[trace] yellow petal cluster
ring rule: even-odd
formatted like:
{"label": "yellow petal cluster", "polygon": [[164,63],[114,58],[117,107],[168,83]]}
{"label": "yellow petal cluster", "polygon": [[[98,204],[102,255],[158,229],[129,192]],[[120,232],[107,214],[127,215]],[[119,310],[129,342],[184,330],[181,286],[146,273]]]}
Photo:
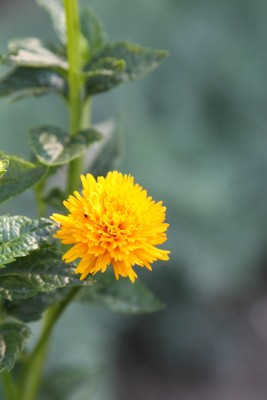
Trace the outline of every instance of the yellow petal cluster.
{"label": "yellow petal cluster", "polygon": [[138,276],[132,266],[145,267],[150,270],[152,269],[150,264],[157,260],[168,260],[169,251],[160,249],[156,247],[166,241],[166,232],[169,224],[165,223],[165,208],[160,201],[156,203],[152,198],[147,196],[147,192],[140,186],[134,183],[134,178],[129,175],[124,175],[118,171],[108,172],[106,177],[98,177],[96,181],[90,173],[85,176],[81,175],[81,179],[83,188],[82,195],[76,191],[63,203],[69,212],[68,216],[53,214],[51,218],[61,225],[54,237],[59,238],[63,244],[74,245],[63,255],[63,260],[68,263],[80,259],[76,272],[81,274],[81,281],[89,274],[94,274],[99,271],[104,272],[111,263],[117,280],[121,276],[130,278],[133,283]]}

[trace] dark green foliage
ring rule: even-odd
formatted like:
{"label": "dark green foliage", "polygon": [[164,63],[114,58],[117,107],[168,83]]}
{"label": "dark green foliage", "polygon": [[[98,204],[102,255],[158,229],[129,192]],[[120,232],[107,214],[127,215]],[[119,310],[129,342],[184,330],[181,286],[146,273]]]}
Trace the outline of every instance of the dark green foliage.
{"label": "dark green foliage", "polygon": [[[31,37],[12,40],[9,44],[9,52],[7,56],[2,57],[3,62],[14,64],[17,68],[0,81],[0,96],[13,95],[15,101],[30,95],[41,95],[53,91],[67,96],[67,87],[66,80],[68,69],[66,57],[66,34],[64,10],[60,1],[50,1],[38,0],[39,4],[49,12],[56,32],[61,42],[61,48],[44,42],[40,39]],[[95,14],[89,8],[84,8],[81,13],[81,26],[80,51],[83,62],[86,66],[81,74],[81,81],[85,81],[85,97],[93,95],[110,90],[121,83],[139,79],[157,67],[167,55],[167,52],[142,47],[135,44],[124,42],[106,42],[106,36],[101,23]]]}
{"label": "dark green foliage", "polygon": [[57,303],[63,299],[68,289],[64,288],[53,291],[39,293],[32,297],[25,299],[21,299],[13,301],[5,300],[3,304],[4,309],[7,314],[20,320],[24,322],[31,322],[39,320],[42,316],[43,312],[51,305]]}
{"label": "dark green foliage", "polygon": [[40,68],[50,68],[58,70],[64,73],[68,68],[67,61],[61,56],[52,51],[50,46],[46,44],[38,38],[31,37],[27,38],[13,39],[8,45],[10,53],[3,59],[7,62],[20,66]]}
{"label": "dark green foliage", "polygon": [[148,313],[158,311],[164,308],[164,304],[140,281],[137,280],[133,285],[128,279],[121,279],[117,281],[112,273],[105,272],[103,275],[99,274],[95,276],[96,284],[89,288],[83,288],[77,298],[78,301],[96,306],[100,306],[114,312],[126,314],[137,314]]}
{"label": "dark green foliage", "polygon": [[0,181],[0,203],[9,199],[21,193],[36,184],[43,177],[46,172],[46,167],[42,165],[37,165],[24,160],[15,156],[3,155],[9,162],[9,164],[6,172]]}
{"label": "dark green foliage", "polygon": [[116,86],[120,83],[122,74],[125,70],[126,65],[124,60],[120,60],[109,57],[101,59],[94,64],[89,65],[89,69],[84,73],[84,79],[86,83],[86,95],[88,96],[104,92],[109,90]]}
{"label": "dark green foliage", "polygon": [[[77,297],[77,290],[81,289],[79,301],[125,314],[134,314],[158,311],[165,306],[139,280],[133,286],[128,279],[121,279],[118,283],[112,274],[98,275],[96,283],[89,275],[85,280],[80,280],[80,275],[75,273],[76,264],[63,262],[61,251],[47,243],[57,228],[56,224],[47,219],[32,220],[23,216],[4,216],[0,217],[0,294],[2,309],[2,321],[7,320],[0,327],[0,370],[11,370],[29,335],[29,329],[22,324],[9,322],[10,318],[26,322],[36,321],[41,318],[44,311],[52,305],[60,304],[51,311],[62,312],[67,303]],[[108,43],[99,18],[89,9],[85,8],[81,11],[80,20],[81,33],[76,32],[77,36],[73,49],[74,59],[79,61],[75,68],[70,67],[67,60],[66,37],[66,25],[63,2],[59,0],[36,0],[50,14],[54,28],[60,43],[47,43],[38,38],[30,37],[12,40],[8,47],[8,54],[0,59],[4,64],[12,67],[8,74],[0,79],[0,97],[8,96],[14,101],[30,96],[38,96],[50,93],[60,94],[68,104],[71,118],[71,126],[82,127],[89,121],[88,97],[114,88],[121,83],[138,79],[153,70],[166,57],[167,53],[124,42]],[[60,208],[65,195],[61,190],[48,183],[52,175],[63,166],[84,155],[89,170],[95,175],[101,175],[113,168],[121,152],[121,145],[117,127],[112,123],[102,124],[103,135],[94,129],[81,130],[71,136],[60,128],[49,126],[43,126],[32,129],[29,135],[30,147],[35,158],[32,163],[16,157],[0,154],[5,162],[1,171],[0,190],[0,203],[13,197],[34,186],[39,215],[44,215],[48,204]],[[43,391],[44,399],[72,399],[80,385],[90,385],[90,375],[87,371],[74,369],[60,370],[47,380]],[[29,373],[30,388],[33,374]],[[68,53],[69,64],[73,63]],[[79,161],[70,165],[78,166]],[[26,379],[25,390],[29,387]]]}
{"label": "dark green foliage", "polygon": [[127,82],[139,79],[153,70],[165,59],[168,54],[167,52],[142,47],[135,44],[124,42],[107,43],[100,51],[95,54],[86,68],[86,73],[89,75],[86,83],[86,93],[88,96],[109,90],[124,82]]}
{"label": "dark green foliage", "polygon": [[45,247],[30,253],[27,257],[23,257],[8,265],[8,267],[0,270],[0,296],[8,300],[25,299],[33,296],[40,292],[50,292],[59,288],[91,285],[93,281],[90,277],[82,281],[79,279],[79,275],[74,272],[75,268],[75,264],[67,264],[63,262],[61,253],[56,249],[52,247]]}
{"label": "dark green foliage", "polygon": [[27,255],[32,251],[37,249],[46,243],[52,233],[54,233],[56,229],[56,224],[50,220],[43,218],[32,220],[24,216],[0,216],[0,265],[1,267],[14,261],[19,257],[23,257]]}
{"label": "dark green foliage", "polygon": [[113,43],[109,43],[102,49],[97,54],[94,58],[94,62],[97,60],[108,57],[124,60],[126,64],[126,69],[125,74],[127,75],[123,77],[123,80],[134,80],[140,78],[144,75],[147,74],[157,67],[168,55],[168,52],[164,51],[147,48],[142,47],[136,44],[125,42],[115,42]]}
{"label": "dark green foliage", "polygon": [[18,357],[23,349],[26,342],[30,335],[30,329],[25,325],[18,323],[7,322],[0,325],[0,372],[5,370],[10,371],[13,367]]}
{"label": "dark green foliage", "polygon": [[48,68],[19,67],[10,72],[10,73],[0,80],[0,96],[11,96],[12,102],[30,96],[37,96],[52,92],[57,92],[64,96],[67,94],[67,81],[57,72]]}
{"label": "dark green foliage", "polygon": [[101,140],[101,134],[92,128],[81,131],[74,136],[71,136],[60,128],[48,126],[36,127],[30,131],[30,146],[33,152],[41,163],[51,166],[63,165],[68,163],[72,160],[82,155],[85,149],[97,140]]}
{"label": "dark green foliage", "polygon": [[80,19],[81,31],[84,37],[87,41],[89,46],[89,52],[91,56],[93,54],[103,46],[106,40],[106,35],[102,25],[99,19],[93,11],[87,7],[82,7],[80,14]]}

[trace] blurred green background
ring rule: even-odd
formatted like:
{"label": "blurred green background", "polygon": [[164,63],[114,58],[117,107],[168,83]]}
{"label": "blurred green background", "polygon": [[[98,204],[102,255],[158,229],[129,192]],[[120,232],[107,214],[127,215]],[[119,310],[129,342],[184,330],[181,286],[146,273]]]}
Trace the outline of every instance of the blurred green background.
{"label": "blurred green background", "polygon": [[[172,251],[170,263],[154,265],[153,273],[143,271],[142,278],[153,291],[168,304],[164,312],[140,317],[122,317],[100,310],[74,305],[66,313],[56,330],[47,366],[48,372],[68,363],[73,366],[82,363],[85,369],[92,369],[92,380],[77,392],[68,394],[70,400],[215,400],[266,400],[267,394],[267,235],[267,77],[267,30],[266,23],[267,3],[263,0],[157,0],[145,1],[101,0],[95,1],[83,0],[99,14],[111,39],[132,41],[148,47],[168,50],[170,55],[160,68],[144,79],[93,98],[93,123],[119,115],[124,138],[124,152],[120,170],[131,174],[157,200],[162,200],[167,207],[167,219],[170,225],[166,247]],[[26,133],[30,127],[42,124],[56,124],[67,129],[68,117],[60,99],[50,95],[36,99],[29,99],[11,105],[4,101],[0,102],[0,148],[6,152],[29,158]],[[18,36],[39,36],[45,39],[54,39],[49,18],[32,0],[0,0],[0,53],[5,53],[8,39]],[[0,211],[33,216],[33,198],[29,191],[22,196],[3,205]],[[38,324],[33,324],[33,330],[38,330]]]}

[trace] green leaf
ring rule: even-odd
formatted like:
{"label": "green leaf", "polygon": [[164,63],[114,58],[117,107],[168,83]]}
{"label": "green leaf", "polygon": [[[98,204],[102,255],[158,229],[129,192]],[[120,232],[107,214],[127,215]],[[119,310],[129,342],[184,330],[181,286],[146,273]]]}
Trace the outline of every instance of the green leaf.
{"label": "green leaf", "polygon": [[98,54],[97,57],[98,59],[104,57],[113,57],[118,59],[122,59],[126,62],[126,67],[124,79],[131,80],[139,79],[139,78],[155,69],[167,56],[169,52],[142,47],[133,43],[123,42],[115,42],[105,46]]}
{"label": "green leaf", "polygon": [[[124,70],[117,74],[113,74],[105,88],[105,90],[109,90],[123,82],[127,82],[138,79],[149,73],[154,69],[165,59],[168,54],[167,52],[148,48],[144,48],[135,44],[124,42],[115,42],[106,45],[96,54],[87,66],[86,71],[92,71],[97,68],[95,65],[104,59],[111,58],[124,61],[126,66]],[[86,89],[86,93],[89,95],[98,93],[97,88],[95,89],[90,86],[90,82],[89,80]],[[102,92],[104,88],[102,84]]]}
{"label": "green leaf", "polygon": [[98,50],[103,46],[106,40],[106,35],[104,30],[102,24],[97,16],[90,8],[86,7],[81,7],[80,18],[81,32],[88,42],[89,46],[89,49],[91,56]]}
{"label": "green leaf", "polygon": [[0,80],[0,97],[5,96],[12,96],[12,100],[15,101],[30,96],[37,96],[52,92],[56,92],[66,96],[67,90],[67,81],[57,72],[47,68],[18,67]]}
{"label": "green leaf", "polygon": [[5,311],[8,315],[16,318],[24,322],[31,322],[39,320],[42,316],[43,312],[50,306],[55,304],[61,301],[66,295],[66,290],[70,290],[65,288],[64,289],[60,289],[50,292],[39,293],[34,296],[29,298],[12,301],[6,300],[3,303],[3,307]]}
{"label": "green leaf", "polygon": [[32,220],[24,216],[5,216],[0,216],[0,267],[1,267],[14,261],[19,257],[24,257],[34,250],[45,244],[50,237],[52,233],[54,233],[57,227],[55,223],[48,219],[43,218]]}
{"label": "green leaf", "polygon": [[96,62],[90,65],[90,69],[86,71],[83,75],[84,79],[86,83],[86,95],[89,96],[99,93],[107,91],[111,89],[118,84],[121,78],[122,74],[125,69],[126,65],[124,60],[119,60],[111,57],[107,57],[99,60]]}
{"label": "green leaf", "polygon": [[106,272],[101,275],[96,275],[95,278],[97,282],[91,288],[83,288],[76,299],[83,303],[88,303],[95,306],[101,306],[111,311],[126,314],[135,314],[148,313],[158,311],[164,308],[164,304],[141,282],[138,280],[133,284],[127,279],[116,280],[113,273]]}
{"label": "green leaf", "polygon": [[55,68],[62,72],[67,71],[68,67],[67,61],[61,56],[52,51],[47,45],[37,38],[24,38],[20,39],[15,39],[10,42],[8,48],[9,46],[10,53],[3,60],[8,61],[18,66],[31,67],[38,68],[42,68],[46,67]]}
{"label": "green leaf", "polygon": [[[67,41],[66,36],[66,21],[64,9],[62,2],[59,0],[37,0],[37,3],[45,9],[49,13],[52,20],[53,26],[56,33],[59,39],[64,46],[65,49]],[[88,42],[84,36],[82,31],[80,32],[78,53],[79,53],[82,59],[83,64],[87,62],[89,58],[89,46]]]}
{"label": "green leaf", "polygon": [[2,154],[0,155],[9,160],[9,165],[7,171],[3,177],[0,181],[0,203],[21,193],[36,184],[43,177],[46,172],[47,168],[42,165],[37,165],[29,162],[17,157]]}
{"label": "green leaf", "polygon": [[89,129],[78,132],[75,136],[71,136],[66,132],[56,127],[48,126],[36,127],[30,131],[30,146],[33,152],[41,163],[51,166],[61,165],[69,163],[72,160],[80,156],[86,148],[96,141],[101,139],[101,134],[93,129]]}
{"label": "green leaf", "polygon": [[42,7],[50,14],[52,21],[54,30],[62,44],[66,45],[66,26],[64,8],[61,0],[37,0],[37,4]]}
{"label": "green leaf", "polygon": [[15,262],[0,270],[0,296],[8,300],[12,300],[25,299],[34,296],[38,293],[43,292],[50,292],[60,288],[79,286],[87,286],[92,284],[93,280],[89,277],[84,280],[80,280],[80,275],[74,272],[76,267],[73,263],[67,264],[62,261],[62,255],[57,249],[46,246],[36,251],[31,252],[27,257],[19,258]]}
{"label": "green leaf", "polygon": [[29,328],[25,325],[17,323],[6,322],[6,323],[0,325],[0,372],[5,370],[10,371],[13,367],[18,357],[22,351],[26,342],[30,336],[30,332]]}

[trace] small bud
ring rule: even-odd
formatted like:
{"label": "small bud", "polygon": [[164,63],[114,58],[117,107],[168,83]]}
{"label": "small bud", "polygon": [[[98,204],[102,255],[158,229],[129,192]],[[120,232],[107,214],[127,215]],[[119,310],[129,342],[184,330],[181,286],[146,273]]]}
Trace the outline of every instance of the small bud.
{"label": "small bud", "polygon": [[7,169],[9,162],[7,159],[2,159],[4,160],[0,160],[0,180],[4,174],[7,170]]}

